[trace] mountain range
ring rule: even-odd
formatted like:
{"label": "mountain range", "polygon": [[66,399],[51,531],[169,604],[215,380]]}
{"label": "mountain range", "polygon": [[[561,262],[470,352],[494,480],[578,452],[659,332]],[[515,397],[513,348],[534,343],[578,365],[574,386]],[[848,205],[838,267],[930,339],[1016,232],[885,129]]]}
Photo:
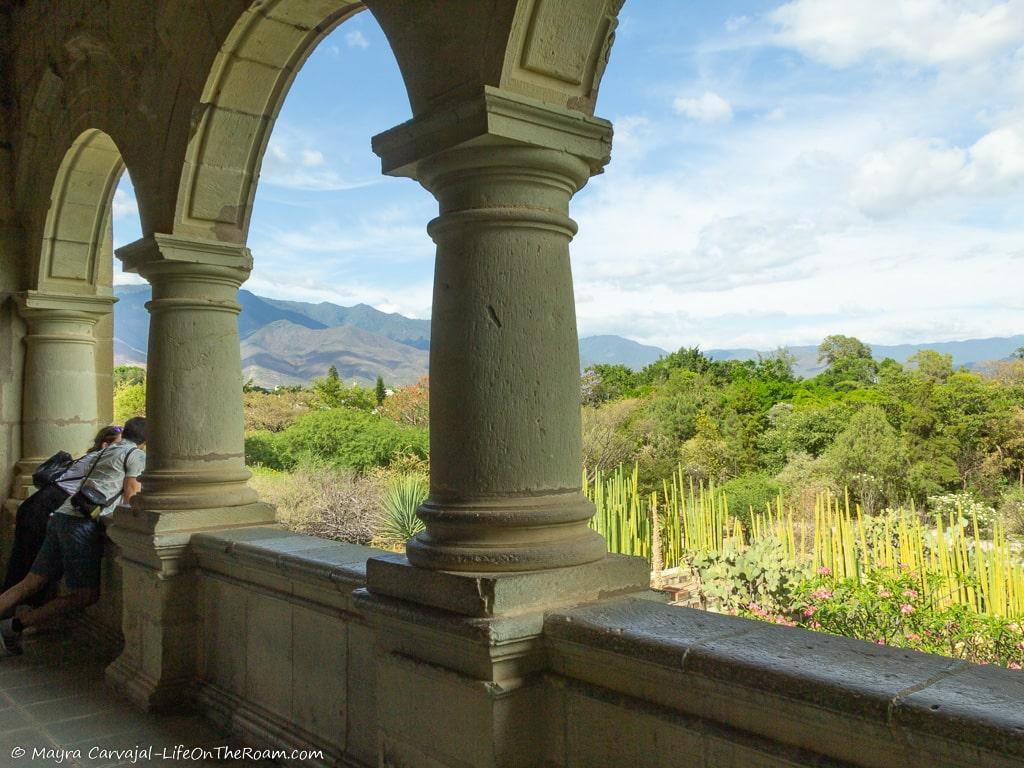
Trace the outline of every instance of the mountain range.
{"label": "mountain range", "polygon": [[[238,293],[242,310],[239,319],[243,377],[265,387],[308,383],[312,378],[324,376],[332,364],[343,378],[370,385],[381,375],[389,385],[408,384],[427,374],[430,339],[430,321],[380,311],[363,303],[349,308],[326,302],[319,304],[263,298],[243,289]],[[150,316],[144,305],[150,298],[149,285],[116,285],[114,354],[116,364],[145,364]],[[871,345],[876,359],[890,357],[902,363],[922,348],[952,354],[954,365],[975,368],[988,361],[1005,358],[1024,345],[1024,334],[1010,337],[888,346]],[[580,338],[581,369],[597,363],[622,364],[638,370],[666,354],[666,350],[611,334]],[[817,361],[817,346],[787,347],[796,358],[794,373],[807,377],[820,372],[824,366]],[[722,349],[705,351],[713,359],[754,359],[766,353],[751,349]]]}

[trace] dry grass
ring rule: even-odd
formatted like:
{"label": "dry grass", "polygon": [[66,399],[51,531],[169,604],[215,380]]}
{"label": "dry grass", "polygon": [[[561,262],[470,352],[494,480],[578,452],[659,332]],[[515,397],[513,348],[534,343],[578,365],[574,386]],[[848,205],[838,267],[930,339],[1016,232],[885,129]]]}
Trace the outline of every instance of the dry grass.
{"label": "dry grass", "polygon": [[380,530],[381,520],[380,502],[386,481],[382,476],[373,474],[359,476],[354,473],[327,468],[302,468],[292,474],[263,469],[254,469],[250,483],[259,493],[262,499],[276,506],[278,521],[287,529],[315,536],[364,545],[374,542]]}

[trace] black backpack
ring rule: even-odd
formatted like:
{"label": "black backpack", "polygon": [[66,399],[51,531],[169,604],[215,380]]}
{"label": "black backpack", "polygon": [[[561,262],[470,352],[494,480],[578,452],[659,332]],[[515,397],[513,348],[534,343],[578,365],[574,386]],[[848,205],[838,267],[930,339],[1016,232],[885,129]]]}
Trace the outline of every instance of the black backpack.
{"label": "black backpack", "polygon": [[59,451],[37,467],[32,475],[32,483],[38,490],[56,482],[71,466],[74,462],[73,457],[67,452]]}

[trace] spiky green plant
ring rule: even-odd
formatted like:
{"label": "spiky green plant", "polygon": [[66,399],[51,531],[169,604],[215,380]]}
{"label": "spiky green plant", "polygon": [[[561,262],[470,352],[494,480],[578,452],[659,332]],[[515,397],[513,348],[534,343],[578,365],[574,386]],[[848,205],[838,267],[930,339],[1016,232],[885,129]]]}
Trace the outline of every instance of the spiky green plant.
{"label": "spiky green plant", "polygon": [[857,582],[876,571],[913,573],[921,582],[921,591],[938,606],[962,605],[983,615],[1013,618],[1024,616],[1024,561],[1008,541],[1000,523],[994,524],[991,538],[982,538],[977,519],[959,510],[935,517],[931,526],[912,508],[891,510],[877,516],[865,516],[845,493],[842,498],[825,495],[818,498],[812,531],[797,522],[780,497],[763,512],[753,514],[747,528],[730,515],[725,495],[715,487],[694,484],[680,469],[653,494],[640,493],[637,468],[620,467],[610,473],[595,472],[592,482],[583,474],[583,490],[597,508],[590,525],[606,538],[610,552],[641,556],[653,561],[653,525],[658,525],[663,567],[671,568],[698,557],[752,546],[761,541],[776,540],[788,564],[804,570],[808,577],[825,573],[836,579],[849,578]]}
{"label": "spiky green plant", "polygon": [[428,493],[428,484],[426,478],[418,474],[410,474],[397,477],[389,484],[382,497],[381,504],[383,515],[381,534],[383,538],[395,542],[406,542],[424,529],[424,524],[416,514],[416,510],[426,500]]}

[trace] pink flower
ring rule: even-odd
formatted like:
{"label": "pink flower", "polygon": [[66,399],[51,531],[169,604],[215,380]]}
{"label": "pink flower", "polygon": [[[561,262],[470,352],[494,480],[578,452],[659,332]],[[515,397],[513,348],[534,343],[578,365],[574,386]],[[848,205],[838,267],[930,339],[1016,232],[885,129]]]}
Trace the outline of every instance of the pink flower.
{"label": "pink flower", "polygon": [[832,575],[832,570],[826,566],[820,566],[817,571],[819,575]]}
{"label": "pink flower", "polygon": [[1022,669],[1022,665],[1016,662],[1010,662],[1009,661],[1008,666],[1009,669],[1020,670]]}
{"label": "pink flower", "polygon": [[908,615],[914,612],[914,607],[908,604],[902,604],[900,607],[901,614]]}
{"label": "pink flower", "polygon": [[886,589],[880,589],[878,593],[880,597],[885,598],[890,598],[892,595],[891,591],[890,591]]}
{"label": "pink flower", "polygon": [[909,633],[905,635],[905,636],[908,641],[914,642],[918,642],[921,640],[921,636],[916,633]]}
{"label": "pink flower", "polygon": [[915,599],[920,595],[917,591],[912,589],[908,589],[903,592],[904,596],[911,599]]}
{"label": "pink flower", "polygon": [[812,593],[812,597],[819,600],[825,600],[829,599],[834,595],[831,591],[825,588],[818,588]]}
{"label": "pink flower", "polygon": [[907,570],[911,567],[910,566],[909,564],[902,562],[898,562],[898,566],[900,570]]}
{"label": "pink flower", "polygon": [[876,644],[883,646],[887,645],[886,641],[884,639],[880,639],[874,642],[876,642]]}
{"label": "pink flower", "polygon": [[813,606],[809,606],[803,610],[803,616],[808,617],[812,617],[817,610],[816,606],[811,605]]}

